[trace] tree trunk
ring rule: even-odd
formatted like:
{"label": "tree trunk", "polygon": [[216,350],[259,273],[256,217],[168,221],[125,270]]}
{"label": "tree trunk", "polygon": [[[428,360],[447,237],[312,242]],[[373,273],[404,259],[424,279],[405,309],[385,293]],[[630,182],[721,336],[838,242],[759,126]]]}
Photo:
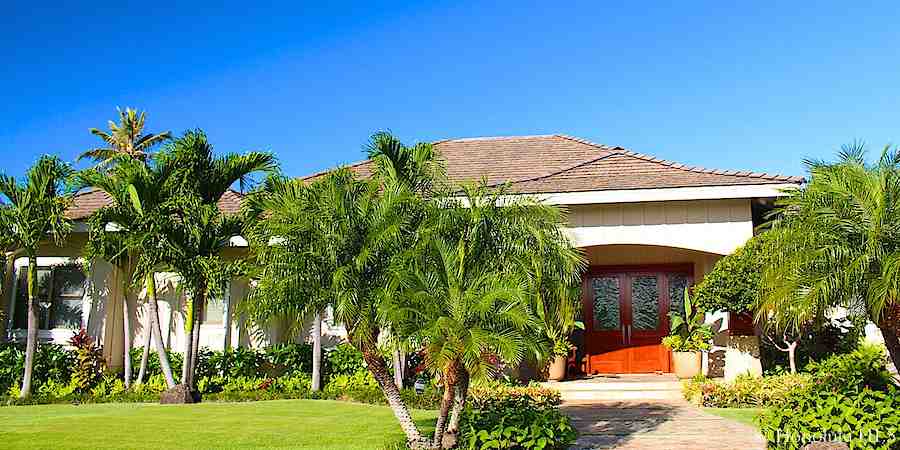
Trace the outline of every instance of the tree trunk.
{"label": "tree trunk", "polygon": [[193,334],[194,320],[193,307],[195,300],[191,298],[190,303],[185,320],[184,347],[182,366],[181,383],[182,384],[189,387],[191,386],[190,372],[191,366],[191,358],[193,351]]}
{"label": "tree trunk", "polygon": [[131,334],[131,330],[128,300],[128,289],[125,289],[123,293],[123,323],[124,345],[124,380],[125,388],[130,389],[132,377],[131,358],[130,352],[132,347]]}
{"label": "tree trunk", "polygon": [[312,378],[311,387],[312,391],[319,391],[321,388],[321,380],[322,376],[321,371],[321,364],[322,350],[321,346],[322,330],[322,316],[321,312],[317,312],[315,315],[312,333],[313,343],[312,368]]}
{"label": "tree trunk", "polygon": [[401,352],[399,348],[395,348],[393,352],[393,364],[394,376],[395,384],[401,389],[403,388],[403,384],[404,374],[403,365],[401,357]]}
{"label": "tree trunk", "polygon": [[798,343],[795,341],[790,343],[786,342],[787,345],[790,368],[792,374],[796,374],[797,372],[796,355],[796,351]]}
{"label": "tree trunk", "polygon": [[191,387],[195,386],[196,382],[196,374],[199,357],[200,343],[200,331],[202,308],[203,303],[194,304],[194,322],[191,335],[192,343],[192,352],[190,360],[191,364],[190,370],[190,374]]}
{"label": "tree trunk", "polygon": [[370,372],[381,388],[387,401],[406,436],[407,442],[410,448],[415,449],[429,448],[430,444],[421,434],[412,418],[408,408],[403,401],[399,390],[391,377],[384,360],[377,352],[374,342],[370,342],[358,347],[361,352]]}
{"label": "tree trunk", "polygon": [[879,328],[883,336],[885,344],[893,364],[896,369],[900,372],[900,307],[894,307],[890,313],[886,312],[884,317],[879,324]]}
{"label": "tree trunk", "polygon": [[169,359],[163,342],[161,328],[159,320],[155,279],[152,272],[147,275],[145,279],[149,309],[148,313],[151,325],[150,331],[155,338],[157,352],[159,357],[161,369],[166,380],[167,386],[170,389],[175,386],[175,383]]}
{"label": "tree trunk", "polygon": [[25,356],[23,379],[19,398],[28,398],[31,394],[31,390],[34,356],[37,345],[37,337],[38,331],[37,314],[35,302],[36,278],[36,257],[29,256],[27,279],[27,295],[28,299],[27,312],[27,332]]}
{"label": "tree trunk", "polygon": [[455,394],[453,407],[442,444],[442,448],[452,448],[456,446],[458,439],[461,417],[466,405],[469,386],[469,374],[464,368],[459,371]]}
{"label": "tree trunk", "polygon": [[451,408],[453,407],[456,390],[458,372],[458,368],[454,365],[450,369],[445,371],[443,375],[444,390],[439,409],[432,445],[436,448],[441,448],[444,435],[447,428],[447,423]]}
{"label": "tree trunk", "polygon": [[146,313],[145,326],[143,327],[144,339],[142,347],[143,347],[141,362],[138,377],[137,375],[136,384],[142,384],[146,375],[147,368],[150,350],[151,350],[152,326],[150,315],[149,313]]}

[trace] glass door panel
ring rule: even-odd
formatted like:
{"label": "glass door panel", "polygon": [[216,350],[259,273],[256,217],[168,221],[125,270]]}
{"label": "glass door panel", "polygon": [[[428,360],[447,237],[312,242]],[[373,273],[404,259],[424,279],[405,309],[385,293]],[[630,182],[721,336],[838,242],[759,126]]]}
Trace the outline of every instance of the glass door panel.
{"label": "glass door panel", "polygon": [[637,275],[631,278],[631,306],[632,328],[636,331],[643,331],[658,330],[660,323],[660,298],[659,281],[656,275]]}
{"label": "glass door panel", "polygon": [[620,302],[620,287],[618,277],[612,276],[605,276],[591,279],[590,285],[593,307],[593,329],[596,331],[604,331],[617,330],[621,327],[622,320]]}

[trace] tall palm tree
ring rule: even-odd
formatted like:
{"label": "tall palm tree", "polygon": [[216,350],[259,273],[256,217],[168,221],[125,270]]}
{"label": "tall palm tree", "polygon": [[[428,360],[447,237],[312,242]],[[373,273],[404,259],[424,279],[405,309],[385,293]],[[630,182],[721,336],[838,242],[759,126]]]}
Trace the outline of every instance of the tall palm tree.
{"label": "tall palm tree", "polygon": [[764,286],[757,314],[763,319],[769,319],[780,329],[798,329],[811,321],[821,321],[834,307],[844,307],[852,313],[867,315],[881,330],[886,346],[895,365],[900,365],[900,153],[896,148],[886,147],[875,164],[866,163],[863,144],[844,146],[836,163],[806,161],[811,177],[809,182],[778,202],[775,218],[766,234],[775,250],[764,276]]}
{"label": "tall palm tree", "polygon": [[158,134],[144,133],[146,113],[129,108],[123,110],[117,108],[120,120],[118,124],[112,121],[108,122],[109,132],[104,131],[91,127],[90,132],[104,141],[105,146],[94,148],[83,152],[77,159],[89,158],[97,162],[98,168],[107,168],[120,159],[135,159],[146,163],[151,155],[151,150],[171,138],[171,133],[167,131]]}
{"label": "tall palm tree", "polygon": [[[124,111],[117,108],[120,120],[119,124],[109,120],[109,133],[92,127],[90,132],[104,141],[105,146],[91,149],[81,154],[78,159],[90,158],[97,162],[97,170],[107,170],[120,161],[137,161],[146,165],[150,162],[152,149],[170,139],[171,133],[167,131],[158,134],[144,133],[146,114],[127,107]],[[128,306],[128,296],[123,297],[123,324],[125,340],[124,375],[126,387],[130,387],[132,373],[130,351],[132,346],[131,333],[130,312]],[[142,380],[149,354],[151,333],[145,331],[139,380]],[[131,271],[130,261],[123,261],[120,267],[127,272]],[[126,293],[131,291],[126,289]]]}
{"label": "tall palm tree", "polygon": [[22,254],[28,258],[27,287],[27,333],[25,359],[23,378],[20,394],[21,399],[31,395],[34,356],[37,345],[38,326],[37,321],[36,291],[37,253],[40,245],[49,238],[59,246],[72,228],[72,224],[65,213],[71,199],[66,196],[66,186],[72,173],[71,167],[56,157],[43,155],[28,171],[22,184],[14,178],[0,173],[0,193],[6,201],[0,203],[0,244],[5,250]]}
{"label": "tall palm tree", "polygon": [[243,272],[245,268],[241,262],[225,260],[220,253],[229,245],[232,237],[240,235],[244,225],[242,217],[222,214],[216,204],[236,182],[243,190],[256,174],[277,172],[277,163],[273,155],[265,152],[229,153],[220,157],[214,155],[213,148],[202,130],[190,130],[166,146],[164,153],[174,167],[174,194],[178,216],[176,220],[171,221],[169,231],[175,237],[171,251],[175,256],[170,262],[188,288],[191,298],[186,327],[184,364],[182,368],[182,383],[192,388],[199,353],[200,323],[203,307],[210,294],[216,294],[222,291],[231,277]]}
{"label": "tall palm tree", "polygon": [[430,447],[416,426],[384,359],[377,349],[379,338],[388,325],[380,306],[386,300],[395,265],[402,261],[396,256],[403,251],[415,227],[412,211],[416,197],[399,185],[382,185],[374,180],[357,180],[348,169],[339,169],[308,184],[298,180],[271,180],[270,192],[248,200],[249,206],[261,212],[262,220],[248,231],[249,240],[260,264],[257,288],[245,306],[250,317],[261,324],[282,317],[302,317],[327,305],[333,312],[334,320],[344,326],[351,344],[361,352],[369,370],[383,391],[410,444],[415,447]]}
{"label": "tall palm tree", "polygon": [[[175,384],[164,344],[159,320],[155,278],[155,273],[159,268],[167,267],[165,244],[169,237],[164,234],[166,221],[171,220],[172,213],[169,203],[174,165],[160,157],[156,164],[150,165],[134,160],[124,160],[107,172],[91,169],[78,173],[82,185],[102,190],[112,197],[113,203],[96,211],[90,218],[89,238],[85,249],[88,259],[100,257],[130,272],[132,276],[126,283],[125,292],[130,292],[133,285],[144,285],[149,309],[141,367],[138,383],[142,382],[151,338],[155,339],[160,362],[168,387],[172,388]],[[125,363],[130,364],[129,346],[125,346]]]}
{"label": "tall palm tree", "polygon": [[[583,262],[561,231],[565,221],[561,210],[530,199],[510,200],[506,188],[492,189],[482,184],[462,186],[461,194],[433,202],[424,225],[418,234],[418,244],[410,248],[411,264],[398,272],[397,295],[389,296],[395,302],[386,302],[388,312],[400,335],[425,344],[427,362],[443,379],[444,391],[433,441],[434,447],[454,445],[461,411],[465,406],[470,379],[484,379],[493,373],[495,357],[511,365],[519,364],[528,354],[546,354],[550,347],[542,315],[535,314],[550,308],[543,301],[554,300],[550,306],[570,301],[569,288]],[[575,311],[570,309],[554,313],[558,320],[575,321]],[[558,301],[557,294],[563,294],[562,301]],[[549,289],[559,287],[560,293]]]}

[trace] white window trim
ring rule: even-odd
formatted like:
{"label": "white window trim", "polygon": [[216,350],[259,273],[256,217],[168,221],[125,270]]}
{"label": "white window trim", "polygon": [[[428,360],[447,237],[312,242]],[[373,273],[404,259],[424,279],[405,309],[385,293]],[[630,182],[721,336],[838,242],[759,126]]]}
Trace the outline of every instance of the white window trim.
{"label": "white window trim", "polygon": [[[19,284],[18,280],[20,270],[27,270],[30,258],[20,257],[14,261],[12,279],[13,280],[9,304],[10,316],[8,322],[7,335],[17,340],[26,338],[27,329],[14,328],[16,306]],[[58,327],[47,329],[38,329],[38,340],[60,343],[66,343],[76,330],[69,328]],[[50,267],[69,264],[83,264],[84,259],[80,257],[43,257],[39,256],[35,258],[38,267]],[[85,277],[85,293],[82,300],[82,311],[81,326],[85,327],[88,322],[92,302],[90,290],[90,272]]]}

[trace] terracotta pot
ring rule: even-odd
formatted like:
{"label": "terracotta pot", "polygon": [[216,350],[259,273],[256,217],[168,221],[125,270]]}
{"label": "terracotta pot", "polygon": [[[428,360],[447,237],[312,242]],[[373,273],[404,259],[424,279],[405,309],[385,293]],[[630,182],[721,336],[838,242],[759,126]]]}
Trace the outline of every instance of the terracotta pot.
{"label": "terracotta pot", "polygon": [[673,352],[673,365],[675,375],[681,379],[685,379],[692,378],[700,374],[702,370],[702,356],[701,352]]}
{"label": "terracotta pot", "polygon": [[549,372],[548,379],[554,381],[562,381],[565,377],[567,358],[564,356],[556,356],[551,363],[549,367]]}

